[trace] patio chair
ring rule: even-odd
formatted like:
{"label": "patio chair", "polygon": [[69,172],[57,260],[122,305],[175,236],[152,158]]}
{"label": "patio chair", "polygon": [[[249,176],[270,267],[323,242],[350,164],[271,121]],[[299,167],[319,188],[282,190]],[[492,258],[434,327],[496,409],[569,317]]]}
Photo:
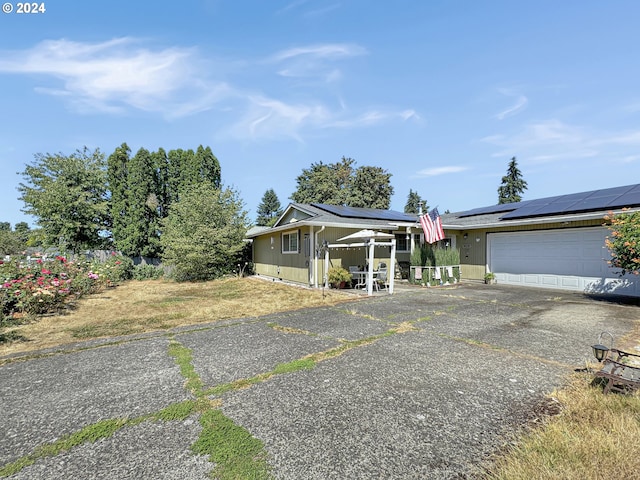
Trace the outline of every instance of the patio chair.
{"label": "patio chair", "polygon": [[365,282],[365,278],[361,273],[361,268],[358,266],[349,266],[349,271],[352,275],[352,284],[354,279],[355,280],[355,284],[353,284],[353,288],[358,288],[363,287],[367,284]]}
{"label": "patio chair", "polygon": [[388,288],[389,284],[388,275],[388,271],[386,263],[381,262],[378,267],[378,272],[377,277],[375,281],[375,286],[378,291],[380,287],[384,288]]}

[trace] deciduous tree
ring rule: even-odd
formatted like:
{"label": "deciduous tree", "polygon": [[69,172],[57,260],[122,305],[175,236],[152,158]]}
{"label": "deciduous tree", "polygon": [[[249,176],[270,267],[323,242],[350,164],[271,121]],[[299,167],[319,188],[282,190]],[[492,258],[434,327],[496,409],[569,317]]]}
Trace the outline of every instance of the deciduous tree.
{"label": "deciduous tree", "polygon": [[0,229],[0,260],[6,255],[13,255],[18,253],[25,248],[25,243],[21,241],[18,235],[13,231],[5,229]]}
{"label": "deciduous tree", "polygon": [[181,281],[207,280],[217,278],[233,271],[241,258],[247,226],[246,213],[237,193],[230,189],[217,189],[208,182],[183,191],[180,200],[172,205],[168,215],[162,222],[163,234],[161,238],[163,249],[162,257],[165,263],[173,266],[176,280]]}
{"label": "deciduous tree", "polygon": [[85,148],[67,156],[60,154],[36,154],[34,162],[26,167],[22,175],[26,182],[19,185],[20,198],[25,204],[24,212],[35,217],[42,228],[43,237],[46,244],[77,251],[87,248],[100,248],[105,242],[104,232],[110,227],[106,181],[106,164],[104,156],[98,149],[91,151]]}
{"label": "deciduous tree", "polygon": [[361,166],[356,169],[349,195],[347,201],[349,206],[364,208],[387,209],[390,207],[391,196],[394,190],[390,182],[391,174],[379,167],[367,166]]}
{"label": "deciduous tree", "polygon": [[303,169],[302,173],[296,179],[298,185],[296,191],[292,194],[291,198],[294,202],[301,203],[322,203],[336,205],[346,205],[352,181],[353,167],[355,160],[343,157],[341,161],[334,164],[324,164],[323,162],[313,163],[309,169]]}
{"label": "deciduous tree", "polygon": [[343,157],[340,162],[333,164],[313,163],[309,169],[303,169],[302,174],[297,177],[297,188],[291,197],[294,202],[303,203],[320,203],[358,207],[385,209],[389,207],[393,189],[390,183],[391,174],[379,167],[363,166],[355,168],[355,159]]}

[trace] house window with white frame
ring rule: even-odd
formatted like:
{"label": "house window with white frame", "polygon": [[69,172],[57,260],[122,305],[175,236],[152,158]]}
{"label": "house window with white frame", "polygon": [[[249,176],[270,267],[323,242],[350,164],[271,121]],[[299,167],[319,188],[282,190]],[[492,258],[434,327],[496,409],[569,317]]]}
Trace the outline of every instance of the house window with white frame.
{"label": "house window with white frame", "polygon": [[396,246],[397,252],[411,252],[411,235],[413,235],[414,242],[416,247],[419,247],[421,238],[419,234],[409,234],[404,233],[400,234],[396,233],[395,235],[396,241]]}
{"label": "house window with white frame", "polygon": [[407,234],[403,233],[404,234],[395,234],[396,244],[396,248],[398,252],[406,252],[410,251],[410,239]]}
{"label": "house window with white frame", "polygon": [[282,234],[282,254],[295,254],[299,253],[299,230],[294,231],[286,232]]}

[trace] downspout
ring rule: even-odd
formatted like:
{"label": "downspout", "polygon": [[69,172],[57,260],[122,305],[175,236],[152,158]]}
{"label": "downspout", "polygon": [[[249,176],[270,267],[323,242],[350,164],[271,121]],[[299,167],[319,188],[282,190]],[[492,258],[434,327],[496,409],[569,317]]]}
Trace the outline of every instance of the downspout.
{"label": "downspout", "polygon": [[314,237],[315,242],[314,257],[314,287],[318,289],[318,270],[317,268],[318,264],[317,259],[318,261],[318,253],[317,248],[319,244],[318,241],[318,235],[325,230],[326,227],[323,225],[319,231],[315,232]]}

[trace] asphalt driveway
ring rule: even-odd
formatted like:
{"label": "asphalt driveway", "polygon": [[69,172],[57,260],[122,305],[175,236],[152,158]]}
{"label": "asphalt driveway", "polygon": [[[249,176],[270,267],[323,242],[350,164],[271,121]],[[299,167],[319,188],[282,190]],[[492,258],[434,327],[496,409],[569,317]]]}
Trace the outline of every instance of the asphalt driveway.
{"label": "asphalt driveway", "polygon": [[250,378],[255,379],[279,366],[316,354],[314,368],[280,372],[241,388],[232,388],[210,396],[225,416],[262,441],[275,479],[413,479],[472,478],[477,469],[523,425],[535,415],[546,393],[566,382],[567,377],[591,358],[590,346],[604,329],[618,337],[628,332],[639,318],[639,307],[593,299],[572,293],[476,284],[440,289],[401,288],[392,296],[376,296],[341,305],[209,324],[167,332],[91,342],[14,358],[0,367],[0,466],[31,459],[9,478],[32,479],[102,478],[206,479],[215,466],[205,455],[195,455],[190,448],[202,432],[197,413],[178,420],[156,420],[127,424],[109,436],[46,456],[39,448],[104,420],[138,418],[192,398],[180,367],[169,353],[170,343],[177,343],[192,356],[193,369],[206,388]]}

